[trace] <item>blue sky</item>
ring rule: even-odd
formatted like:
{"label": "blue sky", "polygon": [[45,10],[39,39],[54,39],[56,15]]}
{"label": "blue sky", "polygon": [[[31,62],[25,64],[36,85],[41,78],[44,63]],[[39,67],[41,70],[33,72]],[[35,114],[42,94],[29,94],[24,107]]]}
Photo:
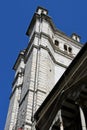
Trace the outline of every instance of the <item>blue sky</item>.
{"label": "blue sky", "polygon": [[87,41],[87,0],[0,0],[0,45],[0,75],[0,82],[1,80],[0,87],[0,130],[4,130],[4,127],[8,109],[9,102],[9,98],[11,91],[11,86],[14,76],[14,72],[12,69],[18,54],[20,50],[21,50],[27,47],[28,42],[28,38],[25,34],[32,17],[34,12],[36,9],[38,5],[46,8],[49,10],[49,14],[52,18],[57,28],[58,28],[64,32],[68,35],[70,35],[74,32],[75,32],[81,36],[81,42],[84,43]]}

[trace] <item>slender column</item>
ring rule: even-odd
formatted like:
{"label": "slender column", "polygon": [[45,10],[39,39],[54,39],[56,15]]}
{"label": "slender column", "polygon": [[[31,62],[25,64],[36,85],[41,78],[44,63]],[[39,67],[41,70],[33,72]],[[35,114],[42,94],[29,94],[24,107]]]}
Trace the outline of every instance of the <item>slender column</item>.
{"label": "slender column", "polygon": [[60,124],[60,130],[64,130],[62,117],[61,113],[61,109],[59,112],[59,116]]}
{"label": "slender column", "polygon": [[80,116],[81,120],[82,130],[87,130],[86,125],[85,117],[83,111],[81,107],[79,107],[80,111]]}

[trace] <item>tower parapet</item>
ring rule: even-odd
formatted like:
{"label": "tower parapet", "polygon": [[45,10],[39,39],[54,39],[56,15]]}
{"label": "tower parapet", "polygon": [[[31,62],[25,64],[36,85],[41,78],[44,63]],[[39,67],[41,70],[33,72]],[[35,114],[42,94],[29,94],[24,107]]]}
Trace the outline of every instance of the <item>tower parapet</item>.
{"label": "tower parapet", "polygon": [[72,39],[78,42],[80,42],[81,38],[80,36],[75,33],[74,32],[71,36]]}
{"label": "tower parapet", "polygon": [[44,8],[39,6],[40,7],[37,7],[36,11],[39,15],[42,14],[48,15],[48,10]]}

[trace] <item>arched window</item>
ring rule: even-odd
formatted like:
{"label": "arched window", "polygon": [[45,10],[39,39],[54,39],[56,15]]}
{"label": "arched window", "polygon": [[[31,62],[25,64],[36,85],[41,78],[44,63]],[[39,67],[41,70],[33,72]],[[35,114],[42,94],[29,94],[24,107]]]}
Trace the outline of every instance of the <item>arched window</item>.
{"label": "arched window", "polygon": [[67,51],[67,45],[64,45],[64,50]]}
{"label": "arched window", "polygon": [[59,41],[55,40],[55,45],[58,46],[59,46]]}
{"label": "arched window", "polygon": [[68,50],[71,54],[72,52],[72,48],[70,47],[69,46]]}

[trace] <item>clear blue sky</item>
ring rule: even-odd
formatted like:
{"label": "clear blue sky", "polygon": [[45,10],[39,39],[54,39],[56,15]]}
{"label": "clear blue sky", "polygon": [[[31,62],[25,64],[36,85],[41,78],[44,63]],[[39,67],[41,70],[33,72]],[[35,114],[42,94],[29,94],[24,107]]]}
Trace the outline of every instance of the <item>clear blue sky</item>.
{"label": "clear blue sky", "polygon": [[86,42],[87,40],[87,0],[0,0],[0,46],[0,92],[0,130],[4,130],[5,121],[6,119],[9,102],[9,98],[11,91],[11,86],[14,76],[14,72],[12,69],[18,54],[20,50],[25,49],[28,43],[28,38],[25,34],[28,26],[35,10],[36,10],[37,6],[42,6],[48,9],[49,10],[49,14],[53,19],[54,22],[57,27],[68,35],[71,35],[74,31],[82,37],[82,43]]}

